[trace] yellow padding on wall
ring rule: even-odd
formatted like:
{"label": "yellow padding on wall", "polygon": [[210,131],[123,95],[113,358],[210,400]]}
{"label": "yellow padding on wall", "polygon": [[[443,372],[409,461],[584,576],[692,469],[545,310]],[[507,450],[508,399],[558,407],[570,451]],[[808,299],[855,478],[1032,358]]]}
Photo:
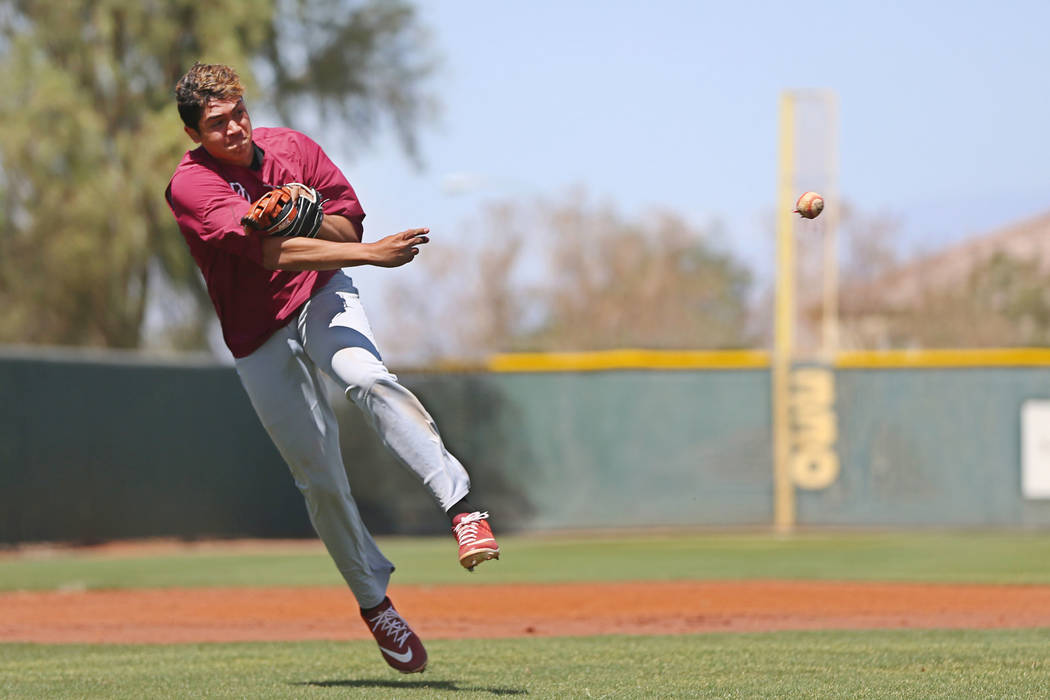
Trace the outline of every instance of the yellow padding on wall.
{"label": "yellow padding on wall", "polygon": [[[646,369],[657,370],[694,370],[761,369],[770,367],[770,354],[764,350],[674,351],[631,349],[585,352],[511,353],[492,355],[484,367],[490,372],[572,372]],[[985,348],[981,349],[936,349],[841,352],[836,358],[832,366],[843,369],[916,368],[1050,366],[1050,348]]]}
{"label": "yellow padding on wall", "polygon": [[487,367],[492,372],[530,372],[593,371],[638,369],[740,369],[763,368],[769,366],[769,353],[759,350],[694,351],[673,351],[626,349],[604,351],[543,353],[515,353],[494,355],[488,360]]}
{"label": "yellow padding on wall", "polygon": [[970,367],[1037,366],[1050,365],[1050,348],[985,348],[983,349],[937,349],[843,352],[838,355],[834,364],[838,368],[935,368]]}

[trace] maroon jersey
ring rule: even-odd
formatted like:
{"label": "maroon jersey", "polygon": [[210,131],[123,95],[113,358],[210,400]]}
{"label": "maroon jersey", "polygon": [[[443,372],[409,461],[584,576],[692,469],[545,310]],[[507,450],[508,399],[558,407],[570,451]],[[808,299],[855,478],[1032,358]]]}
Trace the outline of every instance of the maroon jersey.
{"label": "maroon jersey", "polygon": [[262,237],[246,234],[240,223],[253,201],[272,189],[293,181],[315,187],[326,200],[323,212],[361,221],[365,214],[350,183],[316,143],[303,134],[287,128],[255,128],[252,133],[256,153],[251,168],[220,163],[200,147],[187,153],[175,170],[165,195],[192,255],[201,270],[222,327],[225,342],[235,357],[246,357],[263,344],[272,333],[284,325],[308,298],[330,280],[336,271],[291,271],[269,270],[262,266]]}

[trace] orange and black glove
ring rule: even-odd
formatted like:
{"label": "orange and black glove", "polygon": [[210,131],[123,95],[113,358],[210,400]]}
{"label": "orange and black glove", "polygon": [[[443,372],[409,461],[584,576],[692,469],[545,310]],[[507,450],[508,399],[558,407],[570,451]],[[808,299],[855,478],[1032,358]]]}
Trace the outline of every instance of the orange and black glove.
{"label": "orange and black glove", "polygon": [[304,184],[293,182],[271,190],[252,203],[250,210],[240,221],[246,232],[287,237],[316,237],[324,215],[322,206],[324,201],[317,190]]}

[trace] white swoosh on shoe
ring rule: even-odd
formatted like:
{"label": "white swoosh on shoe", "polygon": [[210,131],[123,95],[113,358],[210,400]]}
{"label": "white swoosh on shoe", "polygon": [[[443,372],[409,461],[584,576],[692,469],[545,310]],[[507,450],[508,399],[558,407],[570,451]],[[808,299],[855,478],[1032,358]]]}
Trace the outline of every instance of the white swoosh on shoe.
{"label": "white swoosh on shoe", "polygon": [[384,653],[401,663],[407,663],[411,661],[413,657],[413,652],[410,647],[405,653],[398,653],[380,646],[380,650]]}

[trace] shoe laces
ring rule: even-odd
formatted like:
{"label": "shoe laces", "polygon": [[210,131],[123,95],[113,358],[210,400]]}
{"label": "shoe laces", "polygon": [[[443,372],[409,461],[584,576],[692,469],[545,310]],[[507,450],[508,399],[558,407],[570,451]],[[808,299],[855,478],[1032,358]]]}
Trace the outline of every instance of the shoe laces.
{"label": "shoe laces", "polygon": [[373,631],[378,631],[392,638],[395,644],[400,647],[412,633],[407,624],[393,608],[388,608],[378,615],[369,621],[372,625]]}
{"label": "shoe laces", "polygon": [[481,521],[489,517],[488,512],[476,512],[465,515],[454,528],[458,542],[461,546],[474,543],[477,539],[479,526]]}

